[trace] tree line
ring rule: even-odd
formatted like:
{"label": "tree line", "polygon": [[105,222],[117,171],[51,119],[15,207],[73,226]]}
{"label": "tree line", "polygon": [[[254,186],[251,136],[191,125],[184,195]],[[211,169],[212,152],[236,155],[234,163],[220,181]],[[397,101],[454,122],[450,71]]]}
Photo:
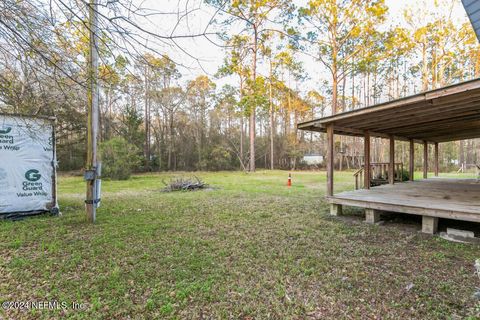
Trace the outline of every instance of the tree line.
{"label": "tree line", "polygon": [[[168,170],[254,170],[258,168],[305,169],[304,154],[324,154],[324,139],[322,135],[297,130],[297,123],[314,118],[351,110],[480,76],[480,47],[471,26],[467,20],[460,24],[452,14],[456,1],[436,1],[434,9],[420,3],[402,13],[405,23],[401,25],[389,22],[389,9],[383,0],[311,0],[303,7],[296,7],[288,0],[236,1],[208,0],[203,3],[211,12],[210,30],[214,30],[214,42],[223,48],[224,58],[214,75],[199,74],[187,79],[182,63],[162,50],[162,45],[147,48],[139,45],[140,41],[124,30],[122,24],[115,25],[116,30],[122,30],[121,37],[112,35],[110,25],[119,19],[105,13],[100,45],[100,139],[106,160],[120,159],[117,153],[128,155],[126,162],[139,171]],[[61,170],[77,170],[84,165],[85,133],[87,29],[84,22],[88,5],[74,1],[64,3],[67,13],[61,16],[43,1],[4,1],[0,13],[0,105],[2,112],[57,116],[58,159]],[[476,139],[441,145],[442,163],[452,169],[462,163],[475,163],[480,144]],[[341,137],[335,142],[339,155],[336,165],[342,169],[361,166],[362,145],[357,138]],[[381,161],[386,158],[387,144],[376,138],[372,147],[374,161]],[[399,159],[403,159],[409,148],[402,145],[397,150]],[[103,7],[107,9],[113,3],[105,2]],[[130,17],[123,12],[123,19]]]}

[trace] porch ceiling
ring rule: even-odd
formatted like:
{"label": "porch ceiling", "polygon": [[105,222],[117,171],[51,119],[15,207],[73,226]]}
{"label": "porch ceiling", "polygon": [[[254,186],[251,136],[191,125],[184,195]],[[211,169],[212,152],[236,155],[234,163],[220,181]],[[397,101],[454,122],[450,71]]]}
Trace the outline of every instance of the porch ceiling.
{"label": "porch ceiling", "polygon": [[480,137],[480,78],[469,81],[395,100],[310,121],[299,123],[298,128],[303,130],[326,132],[327,125],[333,124],[335,134],[355,136],[363,136],[367,130],[373,136],[386,138],[392,135],[400,140],[407,140],[411,139],[419,141],[442,142],[475,138]]}

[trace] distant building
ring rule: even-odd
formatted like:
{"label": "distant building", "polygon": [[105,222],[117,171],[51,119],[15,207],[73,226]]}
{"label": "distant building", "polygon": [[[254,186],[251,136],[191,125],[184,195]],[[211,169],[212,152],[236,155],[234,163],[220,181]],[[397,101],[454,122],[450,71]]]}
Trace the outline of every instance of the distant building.
{"label": "distant building", "polygon": [[318,165],[323,163],[324,161],[324,156],[319,154],[306,154],[308,155],[304,155],[303,160],[307,165]]}

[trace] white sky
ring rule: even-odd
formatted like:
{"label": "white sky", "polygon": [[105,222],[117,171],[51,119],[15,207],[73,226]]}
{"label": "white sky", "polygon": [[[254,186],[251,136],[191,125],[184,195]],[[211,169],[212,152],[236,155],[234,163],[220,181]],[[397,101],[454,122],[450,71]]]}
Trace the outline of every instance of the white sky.
{"label": "white sky", "polygon": [[[174,60],[186,67],[179,68],[183,75],[182,82],[206,73],[212,77],[223,62],[224,50],[216,46],[204,38],[177,40],[177,44],[185,50],[185,52],[173,46],[161,48]],[[410,7],[415,8],[414,12],[421,10],[430,11],[434,10],[441,11],[443,15],[450,11],[450,4],[452,7],[451,14],[454,21],[459,24],[468,20],[460,0],[384,0],[389,9],[386,25],[405,25],[403,14],[404,10]],[[212,8],[204,4],[202,0],[148,0],[143,2],[142,7],[166,11],[175,12],[179,10],[185,10],[185,4],[188,4],[188,8],[201,8],[188,16],[188,19],[183,19],[176,29],[176,35],[182,34],[201,33],[210,20],[213,12]],[[319,62],[302,54],[299,58],[303,63],[310,76],[310,80],[307,81],[305,90],[319,87],[321,82],[328,78]],[[163,34],[169,34],[176,23],[177,19],[176,14],[166,16],[154,16],[148,24],[148,29]],[[304,6],[308,0],[293,0],[297,6]],[[231,80],[227,79],[217,81],[218,86]],[[189,55],[199,58],[201,66],[193,59]],[[216,42],[221,43],[213,34],[210,38]],[[434,3],[439,4],[436,10]],[[420,20],[418,24],[426,22]],[[215,31],[212,27],[211,32]]]}

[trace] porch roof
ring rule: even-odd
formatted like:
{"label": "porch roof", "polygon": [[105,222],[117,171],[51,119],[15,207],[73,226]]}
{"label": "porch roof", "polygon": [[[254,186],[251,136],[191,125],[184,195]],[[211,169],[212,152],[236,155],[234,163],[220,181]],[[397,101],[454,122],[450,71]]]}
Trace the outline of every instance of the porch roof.
{"label": "porch roof", "polygon": [[443,142],[475,138],[480,137],[480,78],[394,100],[355,110],[349,111],[326,117],[297,124],[299,129],[313,131],[326,132],[327,125],[333,124],[335,134],[355,136],[363,136],[367,130],[373,136],[386,138],[393,135],[398,140],[411,140],[434,142]]}

